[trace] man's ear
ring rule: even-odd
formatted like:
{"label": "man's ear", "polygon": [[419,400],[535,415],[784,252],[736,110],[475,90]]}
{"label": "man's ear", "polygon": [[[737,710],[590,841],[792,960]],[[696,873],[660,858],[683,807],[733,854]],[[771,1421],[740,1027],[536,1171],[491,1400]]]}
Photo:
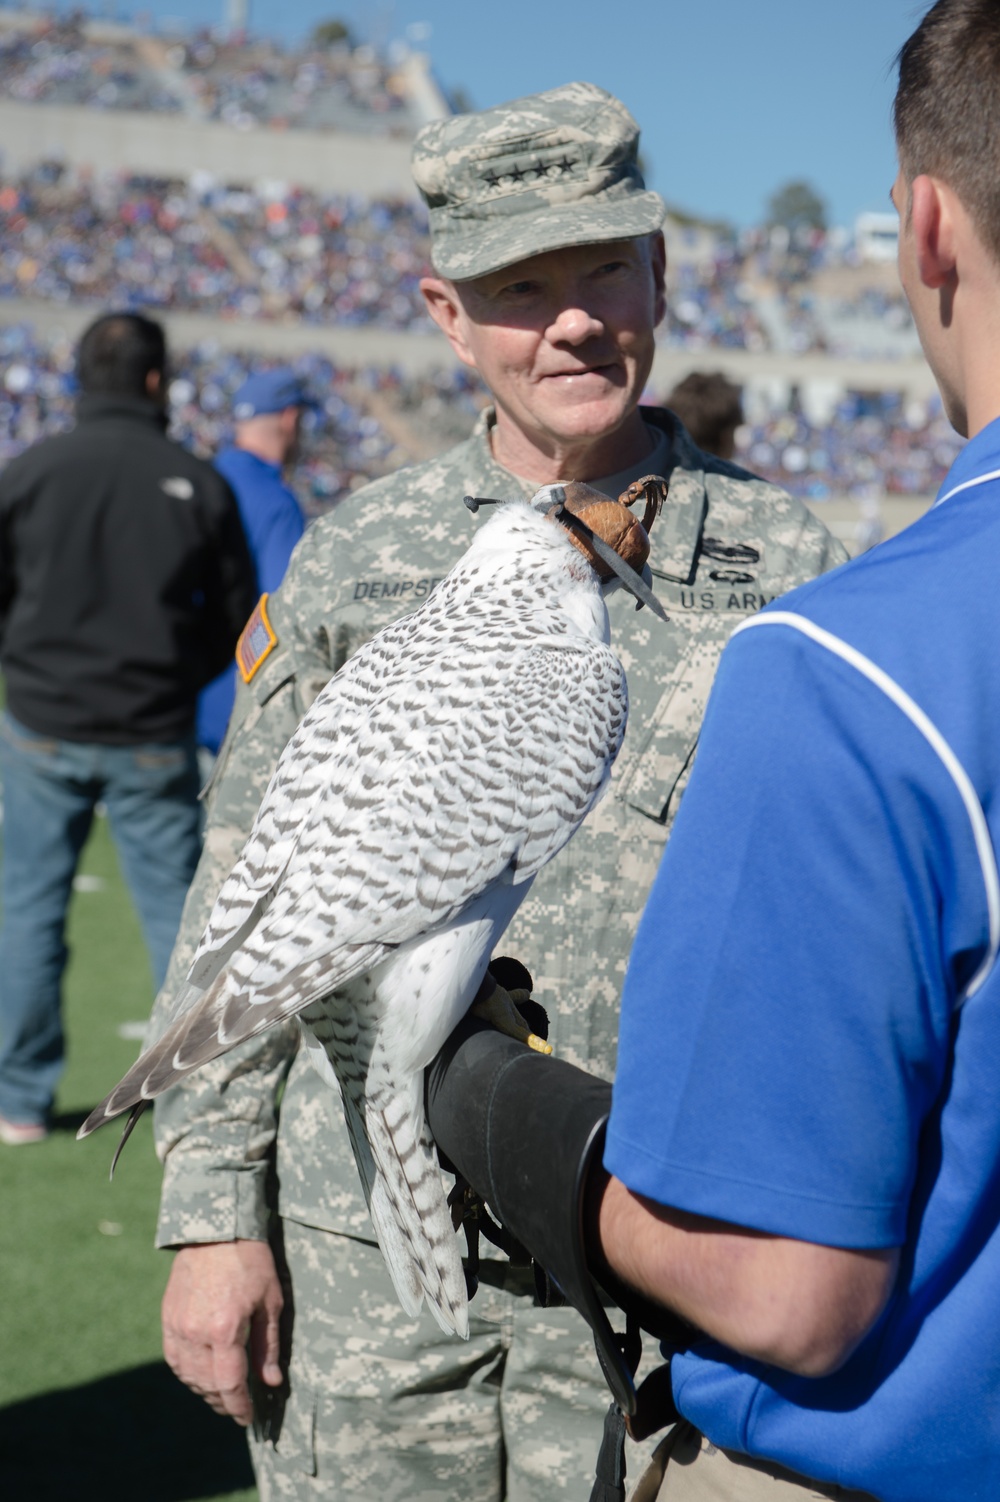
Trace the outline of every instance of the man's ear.
{"label": "man's ear", "polygon": [[475,362],[464,336],[464,321],[462,307],[454,284],[449,280],[434,276],[422,277],[419,284],[429,315],[446,336],[459,359],[464,363],[475,368]]}
{"label": "man's ear", "polygon": [[910,188],[909,211],[912,217],[913,244],[917,268],[922,282],[930,289],[941,289],[952,279],[956,266],[955,224],[951,192],[938,180],[925,173],[914,178]]}
{"label": "man's ear", "polygon": [[658,326],[665,316],[666,306],[665,276],[666,272],[666,251],[664,237],[662,231],[658,231],[651,238],[650,261],[654,279],[654,326]]}

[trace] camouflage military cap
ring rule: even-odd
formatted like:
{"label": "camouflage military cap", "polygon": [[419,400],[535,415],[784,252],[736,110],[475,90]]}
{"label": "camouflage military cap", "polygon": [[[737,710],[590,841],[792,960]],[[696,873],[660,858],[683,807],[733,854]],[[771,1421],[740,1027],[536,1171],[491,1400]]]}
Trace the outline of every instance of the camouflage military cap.
{"label": "camouflage military cap", "polygon": [[428,206],[432,238],[432,260],[437,273],[458,281],[477,277],[540,253],[569,246],[636,237],[659,229],[666,209],[658,194],[646,190],[637,162],[639,129],[631,114],[617,98],[593,84],[578,82],[477,113],[435,121],[420,129],[413,146],[412,175]]}

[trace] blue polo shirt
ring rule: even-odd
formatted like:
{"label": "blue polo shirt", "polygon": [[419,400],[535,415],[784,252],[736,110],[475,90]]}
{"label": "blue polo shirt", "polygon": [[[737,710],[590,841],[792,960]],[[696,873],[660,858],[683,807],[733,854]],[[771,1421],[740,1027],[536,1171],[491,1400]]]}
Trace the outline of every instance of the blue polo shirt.
{"label": "blue polo shirt", "polygon": [[827,1379],[798,1378],[705,1342],[673,1360],[678,1409],[717,1445],[778,1461],[804,1475],[872,1493],[885,1502],[967,1502],[1000,1497],[1000,966],[1000,885],[994,852],[1000,845],[1000,424],[997,420],[963,449],[932,511],[900,536],[794,592],[740,628],[723,654],[692,777],[637,935],[623,996],[618,1068],[605,1162],[630,1188],[668,1205],[793,1238],[848,1248],[904,1247],[896,1289],[882,1318],[845,1366]]}
{"label": "blue polo shirt", "polygon": [[[229,483],[235,495],[255,567],[260,591],[271,593],[281,583],[293,550],[305,530],[303,517],[294,494],[282,481],[280,468],[243,449],[231,447],[220,452],[215,461],[215,467]],[[234,662],[201,692],[198,705],[196,734],[198,743],[216,753],[225,734],[234,701],[236,668]]]}

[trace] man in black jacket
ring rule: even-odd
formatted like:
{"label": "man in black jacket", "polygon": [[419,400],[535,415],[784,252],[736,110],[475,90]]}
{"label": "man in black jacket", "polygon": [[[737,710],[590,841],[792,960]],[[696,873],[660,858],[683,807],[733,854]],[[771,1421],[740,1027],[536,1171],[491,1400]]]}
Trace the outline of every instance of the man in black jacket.
{"label": "man in black jacket", "polygon": [[219,473],[165,437],[165,338],[161,326],[133,313],[100,317],[83,335],[78,351],[79,417],[72,432],[43,441],[11,463],[0,478],[0,657],[6,682],[7,711],[0,725],[0,761],[4,791],[3,926],[0,932],[0,1140],[15,1145],[43,1139],[64,1052],[60,1008],[66,910],[78,859],[98,801],[106,803],[122,864],[141,918],[157,987],[162,980],[199,850],[198,780],[193,731],[197,692],[224,667],[255,601],[256,579],[234,499]]}

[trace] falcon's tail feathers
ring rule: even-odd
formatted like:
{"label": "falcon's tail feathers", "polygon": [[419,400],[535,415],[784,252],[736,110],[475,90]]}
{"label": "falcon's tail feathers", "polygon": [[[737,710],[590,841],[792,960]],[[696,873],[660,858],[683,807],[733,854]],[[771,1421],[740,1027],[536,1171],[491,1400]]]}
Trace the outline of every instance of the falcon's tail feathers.
{"label": "falcon's tail feathers", "polygon": [[366,1136],[378,1171],[371,1195],[370,1212],[392,1280],[405,1309],[411,1313],[405,1293],[416,1287],[424,1292],[431,1312],[443,1331],[468,1338],[468,1297],[461,1257],[434,1145],[426,1126],[422,1097],[422,1073],[386,1092],[380,1089],[368,1098],[365,1113]]}
{"label": "falcon's tail feathers", "polygon": [[434,1145],[424,1119],[421,1072],[400,1078],[390,1065],[376,1038],[361,1024],[355,1008],[338,1015],[326,1006],[307,1009],[301,1016],[304,1042],[315,1068],[327,1082],[337,1079],[352,1147],[375,1232],[400,1303],[408,1314],[417,1315],[424,1297],[444,1332],[468,1338],[468,1301],[465,1275]]}

